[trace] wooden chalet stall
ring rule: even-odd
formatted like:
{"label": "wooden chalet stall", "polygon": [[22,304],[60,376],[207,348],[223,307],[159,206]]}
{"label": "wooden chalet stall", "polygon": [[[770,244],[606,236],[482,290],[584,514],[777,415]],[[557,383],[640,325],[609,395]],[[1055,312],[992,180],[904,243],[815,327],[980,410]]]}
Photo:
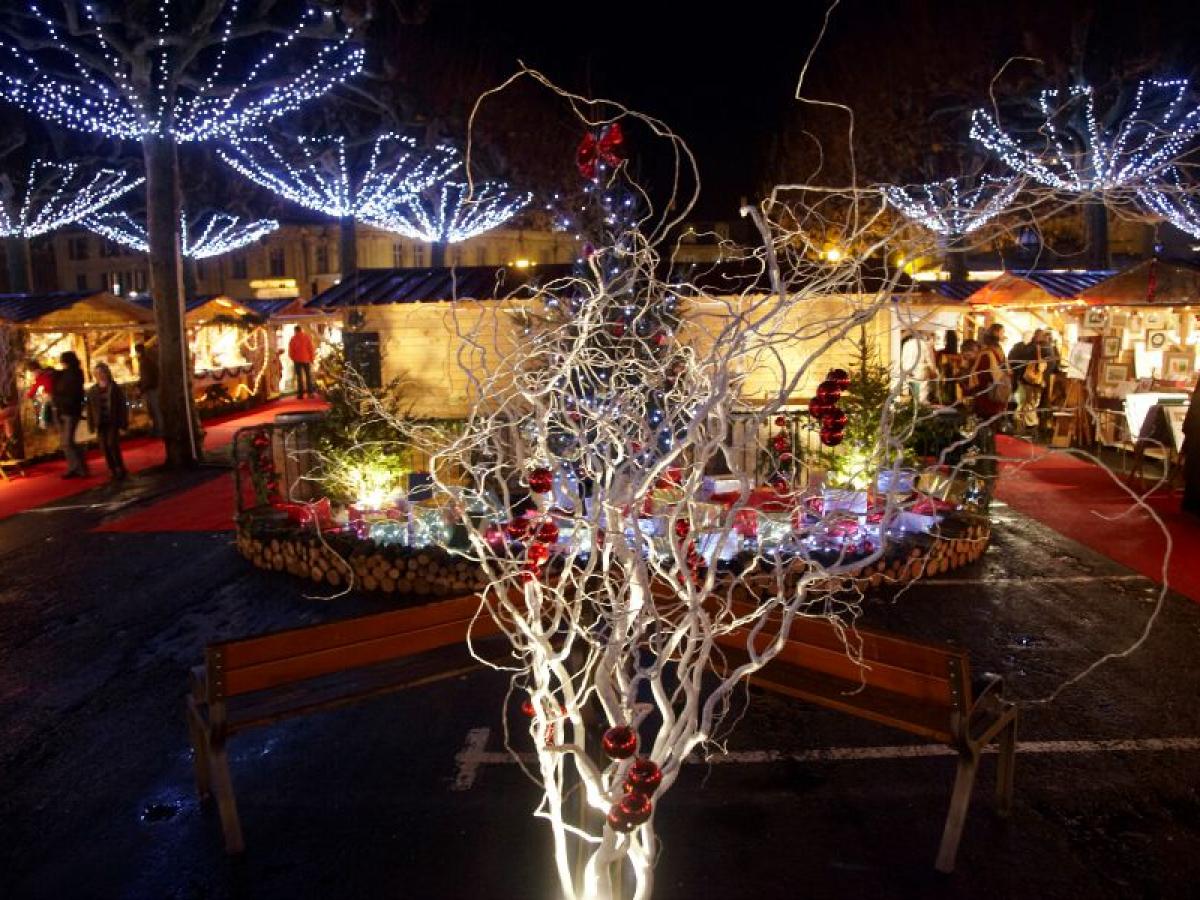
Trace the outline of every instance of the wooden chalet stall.
{"label": "wooden chalet stall", "polygon": [[[16,439],[13,456],[29,458],[53,452],[58,448],[57,434],[41,414],[41,399],[26,397],[34,379],[26,365],[34,360],[56,368],[61,353],[71,350],[78,355],[90,384],[92,367],[99,362],[107,363],[130,399],[130,428],[148,426],[148,417],[136,387],[137,367],[133,346],[151,324],[152,314],[142,307],[105,291],[0,294],[0,329],[5,330],[5,394],[19,398],[13,425]],[[86,422],[80,429],[81,441],[93,436]]]}
{"label": "wooden chalet stall", "polygon": [[264,385],[266,396],[273,397],[292,393],[296,390],[295,374],[287,355],[288,344],[298,328],[305,327],[312,337],[317,351],[313,374],[319,387],[322,379],[324,359],[331,353],[340,350],[342,345],[342,316],[339,309],[325,310],[309,305],[301,298],[240,300],[264,320],[270,336],[269,344],[270,354]]}

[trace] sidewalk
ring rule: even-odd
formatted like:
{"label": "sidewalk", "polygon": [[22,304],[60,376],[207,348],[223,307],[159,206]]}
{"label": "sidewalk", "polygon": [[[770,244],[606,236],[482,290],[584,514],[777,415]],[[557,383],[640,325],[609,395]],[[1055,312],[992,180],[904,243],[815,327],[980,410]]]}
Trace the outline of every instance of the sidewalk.
{"label": "sidewalk", "polygon": [[[1161,528],[1128,491],[1140,492],[1149,489],[1151,482],[1142,487],[1091,462],[1068,453],[1034,445],[1020,439],[1001,436],[997,438],[997,450],[1003,461],[996,497],[1019,512],[1033,518],[1060,533],[1161,584],[1167,543]],[[1200,603],[1200,519],[1180,511],[1180,493],[1164,487],[1144,499],[1147,507],[1160,519],[1171,536],[1172,549],[1166,573],[1170,588]]]}
{"label": "sidewalk", "polygon": [[[92,475],[86,478],[64,480],[61,476],[67,471],[65,461],[59,458],[26,467],[23,475],[12,473],[12,480],[0,483],[0,520],[27,510],[64,499],[107,483],[108,475],[100,450],[92,450],[86,455]],[[251,410],[214,418],[203,423],[205,434],[204,448],[207,453],[220,452],[231,444],[234,433],[240,428],[271,422],[278,413],[324,409],[325,403],[319,400],[278,399]],[[123,457],[131,474],[163,464],[165,457],[163,444],[158,438],[140,437],[124,441],[122,446]]]}

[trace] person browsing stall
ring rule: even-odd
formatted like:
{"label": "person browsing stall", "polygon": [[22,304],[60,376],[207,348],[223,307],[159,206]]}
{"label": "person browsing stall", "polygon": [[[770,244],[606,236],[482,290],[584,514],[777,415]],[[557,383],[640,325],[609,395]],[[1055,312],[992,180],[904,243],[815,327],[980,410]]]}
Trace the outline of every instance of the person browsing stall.
{"label": "person browsing stall", "polygon": [[123,480],[129,475],[124,464],[120,446],[120,432],[128,426],[128,408],[123,389],[114,381],[109,365],[98,362],[92,370],[96,381],[87,394],[88,416],[103,452],[111,477],[115,481]]}
{"label": "person browsing stall", "polygon": [[315,348],[311,337],[304,325],[299,325],[288,344],[288,354],[294,366],[298,399],[304,399],[306,395],[315,396],[311,370],[315,355]]}
{"label": "person browsing stall", "polygon": [[73,351],[66,351],[59,356],[63,368],[56,371],[52,395],[55,417],[59,431],[60,445],[67,463],[67,470],[62,477],[69,478],[87,477],[89,473],[86,458],[76,439],[76,432],[82,417],[85,399],[84,374],[80,360]]}

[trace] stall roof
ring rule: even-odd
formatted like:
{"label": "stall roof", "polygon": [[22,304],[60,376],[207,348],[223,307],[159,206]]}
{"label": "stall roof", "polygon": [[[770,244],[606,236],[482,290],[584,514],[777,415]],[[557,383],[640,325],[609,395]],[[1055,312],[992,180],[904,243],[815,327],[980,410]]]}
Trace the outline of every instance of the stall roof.
{"label": "stall roof", "polygon": [[557,278],[570,276],[575,268],[572,264],[552,264],[521,269],[501,266],[437,267],[377,269],[363,269],[316,296],[306,304],[309,308],[326,309],[339,307],[399,303],[413,303],[445,301],[457,298],[477,300],[498,299],[533,281],[545,282]]}
{"label": "stall roof", "polygon": [[1145,260],[1090,287],[1079,295],[1091,305],[1187,305],[1200,303],[1200,268],[1190,264],[1175,261]]}
{"label": "stall roof", "polygon": [[0,320],[16,324],[32,325],[37,324],[58,325],[64,328],[99,327],[118,325],[143,325],[152,318],[146,310],[134,303],[107,292],[86,291],[78,292],[57,291],[37,294],[0,294]]}
{"label": "stall roof", "polygon": [[969,303],[974,306],[1013,307],[1038,307],[1059,305],[1065,301],[1086,302],[1079,299],[1080,293],[1115,274],[1110,270],[1034,270],[1021,272],[1005,272],[970,296]]}

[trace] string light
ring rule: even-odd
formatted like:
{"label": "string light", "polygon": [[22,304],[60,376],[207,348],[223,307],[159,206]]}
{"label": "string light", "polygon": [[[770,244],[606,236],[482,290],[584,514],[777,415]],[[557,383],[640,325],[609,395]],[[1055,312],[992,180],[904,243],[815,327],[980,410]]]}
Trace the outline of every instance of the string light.
{"label": "string light", "polygon": [[[246,222],[231,214],[215,213],[205,219],[202,226],[194,231],[189,228],[186,214],[180,214],[180,232],[182,240],[182,254],[185,258],[203,259],[222,255],[244,247],[279,228],[279,222],[273,219],[263,219]],[[87,217],[83,223],[86,227],[107,239],[141,253],[149,253],[149,242],[146,228],[126,213],[118,212]]]}
{"label": "string light", "polygon": [[937,234],[948,237],[963,236],[981,227],[1009,206],[1018,192],[1021,183],[1015,178],[999,178],[984,175],[976,186],[964,191],[966,179],[949,179],[939,182],[905,187],[888,186],[883,189],[887,201],[906,217],[922,225]]}
{"label": "string light", "polygon": [[529,193],[513,193],[505,183],[491,182],[477,183],[473,186],[452,182],[441,185],[438,189],[402,197],[386,209],[375,214],[371,224],[428,243],[455,243],[467,240],[498,226],[513,217],[531,201]]}
{"label": "string light", "polygon": [[[180,48],[177,36],[183,25],[172,22],[172,0],[160,0],[157,31],[150,41],[128,41],[99,16],[91,3],[79,3],[77,12],[83,33],[74,47],[63,35],[64,29],[34,1],[28,8],[46,32],[33,39],[70,59],[71,76],[56,74],[14,43],[0,40],[0,95],[38,117],[75,130],[131,139],[168,135],[185,142],[233,136],[261,126],[328,92],[333,86],[358,73],[364,64],[363,48],[350,45],[347,31],[331,32],[332,16],[313,7],[305,10],[297,24],[269,43],[261,58],[247,68],[245,77],[232,85],[222,79],[230,42],[246,40],[235,29],[242,0],[230,0],[224,19],[207,34],[187,34],[188,47]],[[318,46],[314,61],[295,72],[294,50],[299,38],[317,35],[336,34]],[[145,84],[133,76],[138,71],[150,72]],[[272,34],[254,21],[255,33]],[[207,63],[207,72],[195,71]]]}
{"label": "string light", "polygon": [[289,154],[265,137],[242,140],[218,152],[222,159],[245,177],[292,202],[340,218],[346,217],[370,221],[380,218],[401,198],[423,190],[444,178],[461,164],[453,150],[443,145],[428,152],[420,150],[412,138],[388,132],[374,141],[363,173],[355,173],[348,162],[346,138],[339,136],[321,136],[298,139],[297,153]]}
{"label": "string light", "polygon": [[143,183],[143,178],[135,178],[123,171],[105,168],[98,169],[88,178],[81,167],[72,163],[58,163],[35,158],[31,163],[25,187],[25,195],[19,208],[13,211],[0,203],[0,236],[31,238],[81,220]]}
{"label": "string light", "polygon": [[973,112],[970,134],[1014,170],[1052,188],[1080,194],[1135,186],[1171,163],[1200,130],[1200,108],[1186,106],[1190,86],[1187,79],[1160,80],[1150,79],[1138,82],[1130,112],[1110,127],[1100,127],[1095,111],[1094,90],[1088,85],[1073,85],[1064,97],[1058,89],[1047,89],[1040,93],[1038,104],[1043,123],[1030,137],[1019,139],[1002,130],[992,114],[982,109]]}
{"label": "string light", "polygon": [[1179,170],[1172,166],[1165,174],[1165,180],[1170,182],[1170,186],[1161,183],[1140,188],[1137,195],[1142,204],[1150,211],[1161,216],[1177,228],[1195,238],[1200,238],[1200,207],[1195,200],[1194,193],[1183,184]]}

